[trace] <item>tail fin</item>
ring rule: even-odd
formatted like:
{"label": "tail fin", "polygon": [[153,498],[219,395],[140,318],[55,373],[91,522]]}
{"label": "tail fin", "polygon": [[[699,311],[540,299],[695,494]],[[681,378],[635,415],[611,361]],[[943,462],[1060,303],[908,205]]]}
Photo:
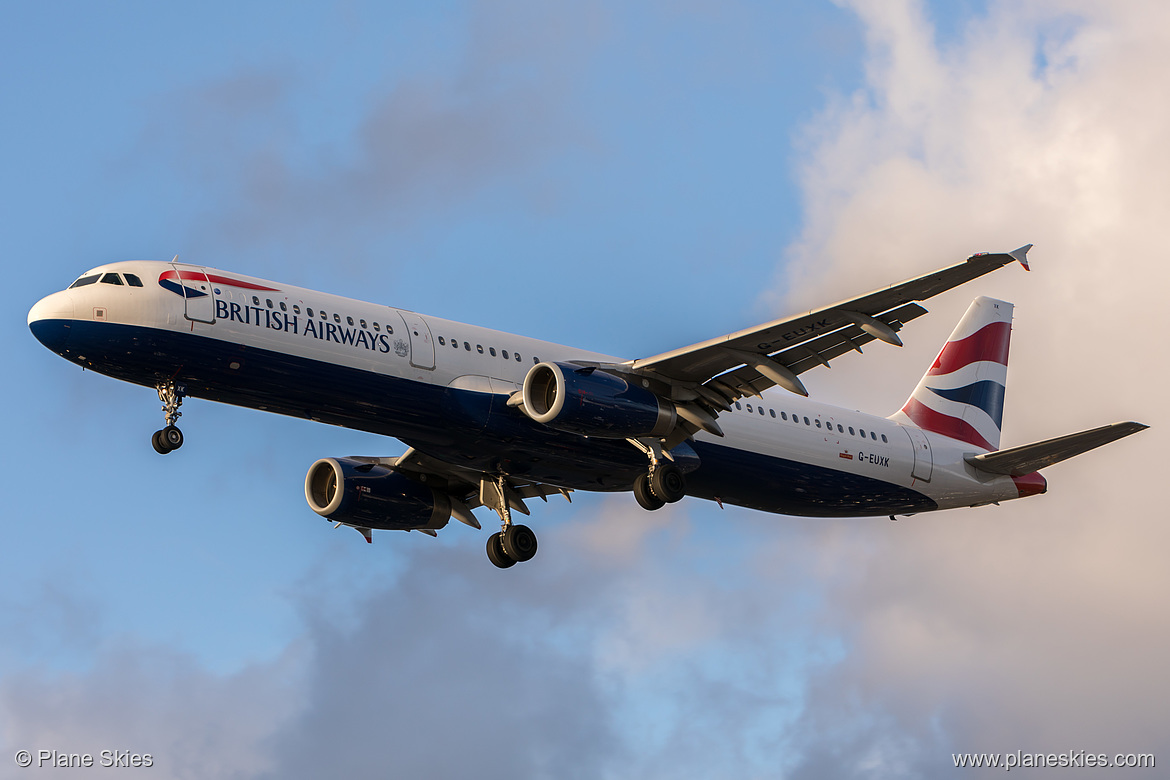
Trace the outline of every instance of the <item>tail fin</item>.
{"label": "tail fin", "polygon": [[1013,304],[985,297],[979,297],[972,303],[933,363],[901,410],[889,418],[991,450],[999,449],[1001,431]]}

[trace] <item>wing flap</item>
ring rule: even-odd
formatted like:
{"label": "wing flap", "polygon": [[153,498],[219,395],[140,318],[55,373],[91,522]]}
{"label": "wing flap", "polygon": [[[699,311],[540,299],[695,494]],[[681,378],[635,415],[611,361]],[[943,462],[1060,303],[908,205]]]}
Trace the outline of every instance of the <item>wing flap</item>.
{"label": "wing flap", "polygon": [[1028,474],[1146,429],[1147,425],[1131,421],[1115,423],[1097,428],[1018,447],[977,455],[970,455],[965,458],[966,462],[983,471],[1017,477]]}
{"label": "wing flap", "polygon": [[[829,366],[829,361],[848,353],[861,351],[861,347],[875,340],[875,336],[865,331],[858,325],[851,323],[850,325],[807,342],[787,348],[769,357],[773,360],[782,364],[795,375],[819,365]],[[720,376],[714,381],[734,389],[739,397],[758,394],[776,384],[753,366],[741,365],[740,367]],[[928,313],[925,308],[911,303],[875,318],[897,332],[906,322]]]}

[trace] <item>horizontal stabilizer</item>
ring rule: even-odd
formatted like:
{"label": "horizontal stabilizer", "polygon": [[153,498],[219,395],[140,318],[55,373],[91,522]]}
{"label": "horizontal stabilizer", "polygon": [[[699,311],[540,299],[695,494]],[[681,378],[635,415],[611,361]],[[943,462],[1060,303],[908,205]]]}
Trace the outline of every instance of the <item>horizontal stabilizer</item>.
{"label": "horizontal stabilizer", "polygon": [[1097,428],[1035,443],[979,455],[970,455],[965,458],[966,462],[983,471],[1017,477],[1031,473],[1143,430],[1149,426],[1136,422],[1119,422]]}

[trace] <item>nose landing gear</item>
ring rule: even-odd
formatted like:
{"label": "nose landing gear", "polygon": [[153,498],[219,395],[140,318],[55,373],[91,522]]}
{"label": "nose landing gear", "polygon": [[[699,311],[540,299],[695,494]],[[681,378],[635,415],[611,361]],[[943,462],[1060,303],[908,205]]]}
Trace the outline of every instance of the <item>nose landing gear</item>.
{"label": "nose landing gear", "polygon": [[163,429],[155,432],[152,437],[152,447],[160,454],[166,454],[181,447],[184,440],[182,432],[175,424],[181,415],[179,408],[182,404],[183,398],[183,389],[172,380],[157,384],[156,387],[165,417],[166,425]]}

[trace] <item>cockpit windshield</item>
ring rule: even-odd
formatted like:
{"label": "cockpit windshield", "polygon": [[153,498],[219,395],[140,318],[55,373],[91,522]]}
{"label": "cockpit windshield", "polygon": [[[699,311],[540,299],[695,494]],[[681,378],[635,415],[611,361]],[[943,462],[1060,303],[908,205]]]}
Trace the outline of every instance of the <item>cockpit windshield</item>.
{"label": "cockpit windshield", "polygon": [[84,276],[75,281],[68,289],[71,289],[96,283],[100,279],[100,274],[94,274],[92,275]]}
{"label": "cockpit windshield", "polygon": [[70,285],[69,289],[90,285],[98,282],[118,286],[143,287],[143,284],[139,276],[130,273],[120,274],[112,272],[92,274],[83,276]]}

